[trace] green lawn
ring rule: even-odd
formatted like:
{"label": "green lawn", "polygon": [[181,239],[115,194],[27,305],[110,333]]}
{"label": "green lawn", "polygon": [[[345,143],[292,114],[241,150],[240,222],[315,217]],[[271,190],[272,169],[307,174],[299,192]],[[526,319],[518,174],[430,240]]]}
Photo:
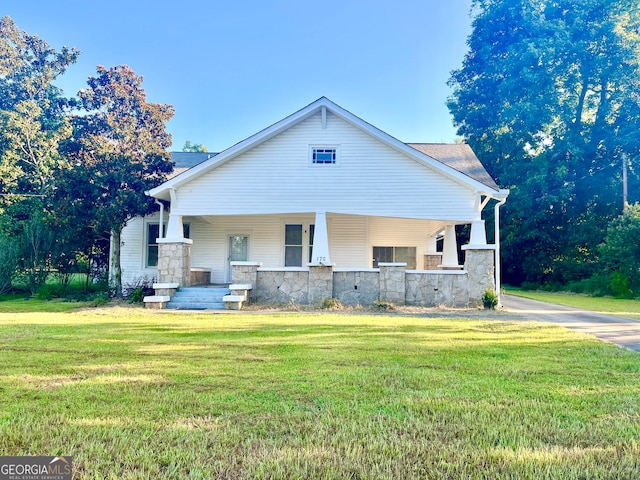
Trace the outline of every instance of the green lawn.
{"label": "green lawn", "polygon": [[607,314],[622,316],[631,319],[640,320],[640,300],[624,299],[619,299],[608,297],[595,297],[564,293],[553,293],[537,291],[531,291],[507,288],[503,293],[561,305]]}
{"label": "green lawn", "polygon": [[56,312],[69,312],[77,310],[82,307],[89,306],[89,302],[67,302],[62,299],[48,300],[39,300],[27,294],[17,294],[15,295],[8,295],[0,296],[0,315],[3,313],[9,314],[16,313],[41,312],[47,312],[51,313]]}
{"label": "green lawn", "polygon": [[479,319],[440,319],[412,316],[315,313],[259,314],[202,314],[151,312],[135,308],[113,307],[59,312],[0,313],[0,455],[73,455],[76,478],[399,478],[640,478],[640,356],[550,324]]}

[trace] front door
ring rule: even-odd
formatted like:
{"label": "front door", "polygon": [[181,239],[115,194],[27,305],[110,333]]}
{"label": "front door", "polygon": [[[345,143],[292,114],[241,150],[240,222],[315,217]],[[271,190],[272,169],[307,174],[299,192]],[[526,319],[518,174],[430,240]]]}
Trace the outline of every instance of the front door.
{"label": "front door", "polygon": [[247,261],[248,257],[249,237],[245,235],[229,235],[228,240],[228,252],[227,275],[227,280],[231,282],[231,269],[230,262],[235,261]]}

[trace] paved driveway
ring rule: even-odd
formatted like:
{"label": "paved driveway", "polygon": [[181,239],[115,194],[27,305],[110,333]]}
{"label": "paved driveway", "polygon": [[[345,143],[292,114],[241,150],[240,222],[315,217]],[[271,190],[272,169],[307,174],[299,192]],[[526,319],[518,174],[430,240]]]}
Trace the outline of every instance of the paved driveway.
{"label": "paved driveway", "polygon": [[621,317],[580,310],[569,307],[551,304],[509,295],[502,295],[502,302],[504,310],[525,319],[551,322],[573,330],[592,335],[604,341],[610,342],[633,351],[640,352],[640,321],[628,320]]}

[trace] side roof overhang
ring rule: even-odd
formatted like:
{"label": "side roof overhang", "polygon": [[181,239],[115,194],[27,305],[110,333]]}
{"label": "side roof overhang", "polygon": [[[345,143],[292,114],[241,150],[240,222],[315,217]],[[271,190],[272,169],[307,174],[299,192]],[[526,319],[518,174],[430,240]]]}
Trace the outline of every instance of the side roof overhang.
{"label": "side roof overhang", "polygon": [[411,158],[417,162],[475,191],[496,199],[506,198],[509,190],[501,190],[486,172],[482,165],[472,152],[473,158],[466,163],[476,172],[481,169],[485,175],[477,175],[470,171],[466,172],[449,165],[444,159],[438,160],[437,155],[430,155],[424,152],[430,152],[428,148],[421,148],[423,144],[406,144],[377,128],[336,104],[326,97],[322,97],[300,110],[195,166],[182,173],[173,177],[145,193],[158,199],[169,200],[171,191],[230,161],[244,153],[276,136],[312,116],[320,112],[325,116],[328,111],[383,143]]}

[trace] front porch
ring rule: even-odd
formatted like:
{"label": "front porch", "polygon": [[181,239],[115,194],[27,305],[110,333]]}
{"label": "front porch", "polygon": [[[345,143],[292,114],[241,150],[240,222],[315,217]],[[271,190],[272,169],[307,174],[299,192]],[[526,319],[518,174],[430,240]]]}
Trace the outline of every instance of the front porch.
{"label": "front porch", "polygon": [[[479,303],[484,290],[496,287],[494,263],[495,247],[487,244],[483,220],[468,221],[471,226],[470,243],[462,247],[465,259],[463,264],[459,264],[455,225],[453,221],[370,217],[317,212],[313,214],[299,214],[240,217],[209,217],[202,225],[189,218],[193,238],[185,238],[178,234],[184,231],[183,216],[170,215],[166,238],[158,238],[158,283],[170,282],[186,287],[199,283],[232,283],[252,285],[250,301],[263,304],[278,304],[293,303],[305,305],[321,304],[326,298],[334,298],[347,305],[370,305],[378,299],[400,305],[433,306],[443,305],[462,306]],[[226,259],[217,260],[212,269],[192,266],[193,250],[200,249],[194,262],[198,266],[205,264],[202,260],[213,257],[210,239],[217,235],[220,240],[214,254],[226,253]],[[244,258],[235,257],[235,245],[240,245]],[[249,242],[249,238],[261,237],[259,244]],[[440,249],[436,248],[438,239],[442,240]],[[232,232],[248,232],[242,236]],[[332,262],[335,256],[340,262]]]}
{"label": "front porch", "polygon": [[[232,262],[233,283],[225,293],[227,300],[220,301],[215,305],[208,304],[204,306],[199,288],[183,288],[178,295],[191,300],[192,304],[182,302],[178,308],[209,309],[234,308],[241,308],[244,302],[249,301],[260,304],[283,304],[318,305],[328,298],[335,298],[345,305],[370,305],[379,299],[397,305],[428,306],[453,306],[460,307],[479,304],[483,293],[486,289],[495,288],[494,275],[494,249],[490,246],[466,249],[466,261],[462,269],[420,270],[408,270],[405,263],[381,263],[378,268],[361,269],[353,268],[336,268],[332,266],[312,265],[306,267],[264,268],[257,262]],[[240,293],[234,285],[243,286],[242,299],[235,299]],[[157,293],[171,293],[157,289]],[[165,283],[157,287],[166,287]]]}

